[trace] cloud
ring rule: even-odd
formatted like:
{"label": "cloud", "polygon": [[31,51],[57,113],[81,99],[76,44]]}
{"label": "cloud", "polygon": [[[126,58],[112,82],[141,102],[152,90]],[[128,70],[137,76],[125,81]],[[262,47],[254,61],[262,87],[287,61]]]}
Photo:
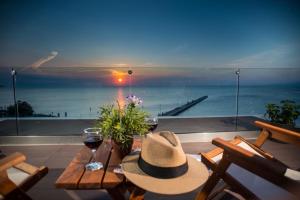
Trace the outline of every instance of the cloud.
{"label": "cloud", "polygon": [[188,44],[186,43],[182,43],[184,44],[181,44],[177,46],[173,49],[172,48],[172,52],[177,53],[181,52],[187,49],[188,48]]}
{"label": "cloud", "polygon": [[50,55],[46,57],[40,59],[35,62],[30,66],[35,69],[36,69],[38,68],[45,63],[48,62],[53,59],[58,55],[58,52],[56,51],[52,51]]}
{"label": "cloud", "polygon": [[146,62],[142,64],[137,64],[134,66],[139,67],[167,67],[170,65],[163,64],[159,64],[150,62]]}
{"label": "cloud", "polygon": [[277,48],[265,51],[238,59],[237,59],[233,61],[229,64],[227,64],[231,66],[242,67],[292,67],[296,62],[295,58],[293,55],[293,50],[285,47],[280,47],[282,48]]}
{"label": "cloud", "polygon": [[116,63],[118,64],[113,64],[110,66],[115,67],[128,67],[129,65],[130,64],[122,63]]}

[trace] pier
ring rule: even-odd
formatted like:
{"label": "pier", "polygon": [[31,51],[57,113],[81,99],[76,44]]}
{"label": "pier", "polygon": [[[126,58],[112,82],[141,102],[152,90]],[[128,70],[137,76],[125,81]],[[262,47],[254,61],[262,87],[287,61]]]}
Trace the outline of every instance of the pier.
{"label": "pier", "polygon": [[158,115],[161,116],[176,116],[190,108],[195,105],[199,103],[208,98],[208,96],[203,96],[199,98],[188,102],[185,104],[175,108],[171,110],[166,112],[162,112],[162,113]]}

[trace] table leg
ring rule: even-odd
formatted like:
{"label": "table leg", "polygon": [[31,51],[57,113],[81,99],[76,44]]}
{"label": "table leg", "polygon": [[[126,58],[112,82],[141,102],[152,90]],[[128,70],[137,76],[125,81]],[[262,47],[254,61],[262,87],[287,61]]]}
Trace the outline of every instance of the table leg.
{"label": "table leg", "polygon": [[129,199],[132,200],[144,200],[144,195],[146,192],[146,191],[138,187],[135,187],[131,193]]}
{"label": "table leg", "polygon": [[125,184],[127,189],[130,194],[130,195],[129,199],[132,200],[142,200],[144,199],[144,195],[146,192],[145,190],[140,188],[129,181],[127,180]]}
{"label": "table leg", "polygon": [[113,200],[124,200],[126,199],[123,192],[122,191],[120,187],[116,187],[114,188],[106,189],[108,193]]}

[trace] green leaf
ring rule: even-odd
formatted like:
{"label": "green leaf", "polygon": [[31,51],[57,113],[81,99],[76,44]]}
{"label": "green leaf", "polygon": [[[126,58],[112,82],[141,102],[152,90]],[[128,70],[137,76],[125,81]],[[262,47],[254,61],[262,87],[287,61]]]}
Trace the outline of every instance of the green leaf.
{"label": "green leaf", "polygon": [[107,138],[111,137],[119,143],[124,145],[128,145],[132,139],[135,134],[141,135],[145,135],[148,131],[148,126],[145,121],[145,118],[149,116],[149,114],[141,109],[130,104],[121,109],[119,103],[117,106],[113,105],[107,105],[100,108],[100,115],[98,121],[97,126],[102,129],[102,134]]}
{"label": "green leaf", "polygon": [[266,112],[264,116],[268,118],[271,122],[283,124],[286,124],[294,126],[295,124],[295,120],[299,117],[300,113],[300,106],[295,103],[294,101],[290,100],[284,100],[280,101],[280,103],[282,105],[271,104],[267,104],[266,107]]}

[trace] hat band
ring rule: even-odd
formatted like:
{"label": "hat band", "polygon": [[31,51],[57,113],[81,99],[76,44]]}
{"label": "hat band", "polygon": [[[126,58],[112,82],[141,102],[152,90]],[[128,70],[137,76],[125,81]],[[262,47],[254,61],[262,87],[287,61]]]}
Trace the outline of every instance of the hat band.
{"label": "hat band", "polygon": [[166,179],[169,178],[175,178],[180,176],[186,173],[188,169],[188,166],[187,161],[183,164],[179,166],[173,167],[161,167],[155,166],[147,162],[140,156],[139,155],[138,165],[145,173],[153,177],[158,178]]}

